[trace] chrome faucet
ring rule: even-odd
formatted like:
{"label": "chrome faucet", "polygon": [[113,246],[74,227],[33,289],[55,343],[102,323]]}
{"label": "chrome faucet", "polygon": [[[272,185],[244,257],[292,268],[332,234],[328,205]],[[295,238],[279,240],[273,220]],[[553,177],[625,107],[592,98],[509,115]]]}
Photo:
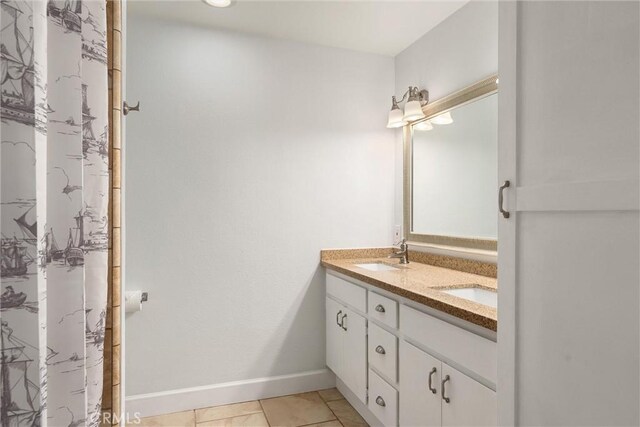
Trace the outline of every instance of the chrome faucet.
{"label": "chrome faucet", "polygon": [[399,258],[400,260],[399,264],[407,264],[409,263],[408,256],[408,246],[406,242],[406,239],[402,239],[399,245],[399,251],[395,252],[387,257],[390,258]]}

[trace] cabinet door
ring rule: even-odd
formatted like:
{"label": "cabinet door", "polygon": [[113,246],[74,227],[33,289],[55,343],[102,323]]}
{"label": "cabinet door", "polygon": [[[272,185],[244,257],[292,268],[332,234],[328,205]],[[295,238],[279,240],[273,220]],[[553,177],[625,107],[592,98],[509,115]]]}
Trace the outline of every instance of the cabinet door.
{"label": "cabinet door", "polygon": [[345,315],[343,318],[344,333],[343,346],[343,369],[341,378],[349,388],[362,402],[366,404],[367,377],[367,342],[366,319],[347,308],[343,308]]}
{"label": "cabinet door", "polygon": [[[640,244],[639,209],[639,127],[640,2],[506,2],[500,2],[499,31],[499,181],[511,180],[505,195],[505,208],[511,212],[509,218],[500,217],[498,235],[499,302],[498,307],[498,389],[501,425],[640,425],[638,298]],[[615,284],[615,292],[601,291],[603,284]],[[593,376],[606,367],[606,375]]]}
{"label": "cabinet door", "polygon": [[[400,342],[400,387],[399,422],[401,426],[441,426],[441,409],[440,390],[442,365],[440,361],[405,341]],[[429,379],[431,375],[431,391],[429,387]]]}
{"label": "cabinet door", "polygon": [[[446,364],[442,362],[442,374],[439,393],[441,394],[442,420],[442,426],[497,426],[497,401],[495,392]],[[445,402],[445,398],[449,398],[449,402]]]}
{"label": "cabinet door", "polygon": [[342,343],[343,339],[343,331],[338,322],[344,313],[344,308],[335,301],[329,298],[326,298],[326,364],[338,377],[342,377],[342,357],[343,347]]}

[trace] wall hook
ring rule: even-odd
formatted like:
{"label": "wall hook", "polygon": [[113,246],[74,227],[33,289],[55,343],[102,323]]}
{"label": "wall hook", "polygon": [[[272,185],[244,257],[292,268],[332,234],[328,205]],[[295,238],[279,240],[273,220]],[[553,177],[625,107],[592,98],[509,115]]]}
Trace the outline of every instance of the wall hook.
{"label": "wall hook", "polygon": [[135,106],[129,106],[126,101],[124,101],[123,106],[123,113],[125,116],[129,114],[129,112],[134,111],[140,112],[140,104],[139,100]]}

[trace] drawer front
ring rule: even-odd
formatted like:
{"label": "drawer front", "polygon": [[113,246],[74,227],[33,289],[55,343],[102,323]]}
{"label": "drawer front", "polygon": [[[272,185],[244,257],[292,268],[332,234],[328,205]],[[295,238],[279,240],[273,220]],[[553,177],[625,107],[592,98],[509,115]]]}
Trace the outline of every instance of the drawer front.
{"label": "drawer front", "polygon": [[369,396],[368,407],[380,422],[385,426],[398,426],[398,392],[390,385],[374,372],[369,369]]}
{"label": "drawer front", "polygon": [[382,374],[395,383],[397,382],[397,355],[398,341],[397,337],[374,324],[370,322],[369,327],[368,351],[369,363]]}
{"label": "drawer front", "polygon": [[409,307],[402,305],[400,309],[400,320],[401,328],[405,336],[410,338],[429,349],[433,349],[445,357],[454,361],[464,367],[495,384],[497,376],[497,352],[496,343],[492,341]]}
{"label": "drawer front", "polygon": [[354,284],[328,273],[326,274],[326,293],[362,312],[366,314],[366,289],[360,286]]}
{"label": "drawer front", "polygon": [[368,312],[371,319],[382,323],[392,328],[397,329],[398,327],[398,303],[391,299],[370,291],[369,295]]}

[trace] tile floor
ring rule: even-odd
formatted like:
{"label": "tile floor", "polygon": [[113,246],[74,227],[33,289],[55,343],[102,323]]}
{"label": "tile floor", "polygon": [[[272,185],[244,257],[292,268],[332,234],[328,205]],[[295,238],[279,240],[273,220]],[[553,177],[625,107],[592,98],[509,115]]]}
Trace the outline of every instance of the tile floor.
{"label": "tile floor", "polygon": [[260,400],[200,409],[152,417],[143,418],[139,424],[130,424],[131,426],[156,427],[276,427],[285,426],[296,427],[300,426],[315,427],[367,427],[366,422],[344,398],[338,390],[334,388],[315,392],[311,392]]}

